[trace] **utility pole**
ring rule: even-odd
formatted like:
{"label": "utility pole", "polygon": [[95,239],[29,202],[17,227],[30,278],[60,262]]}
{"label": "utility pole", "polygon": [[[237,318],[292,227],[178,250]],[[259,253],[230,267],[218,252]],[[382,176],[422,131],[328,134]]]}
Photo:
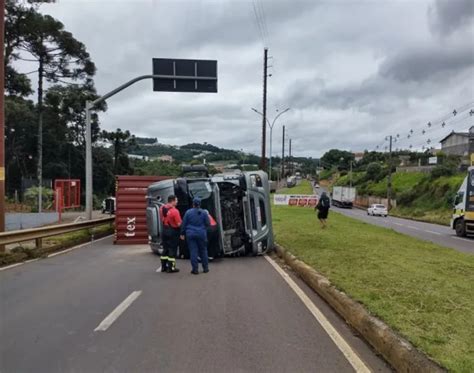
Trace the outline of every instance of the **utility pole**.
{"label": "utility pole", "polygon": [[268,55],[268,48],[264,48],[264,55],[263,78],[263,98],[262,133],[262,145],[261,160],[260,169],[265,171],[266,167],[266,130],[267,120],[266,116],[267,86],[267,77]]}
{"label": "utility pole", "polygon": [[43,70],[43,59],[41,56],[39,60],[38,79],[38,107],[39,111],[38,132],[38,143],[37,147],[38,155],[38,166],[37,170],[38,186],[38,213],[42,212],[42,188],[43,184],[42,179],[43,153],[43,88],[42,84]]}
{"label": "utility pole", "polygon": [[282,180],[284,178],[285,166],[285,125],[283,125],[282,142],[282,156],[281,163],[282,161],[281,168],[281,176]]}
{"label": "utility pole", "polygon": [[292,176],[293,172],[292,155],[292,140],[290,137],[289,142],[289,166],[290,176]]}
{"label": "utility pole", "polygon": [[[0,232],[5,232],[5,128],[4,105],[4,54],[2,50],[0,58]],[[4,32],[5,0],[0,0],[0,37],[1,45],[4,46]],[[0,252],[4,252],[6,248],[0,244]]]}
{"label": "utility pole", "polygon": [[392,135],[390,135],[389,138],[389,169],[387,186],[387,190],[388,210],[390,210],[392,206],[391,207],[392,183]]}
{"label": "utility pole", "polygon": [[350,160],[350,188],[352,188],[352,170],[353,164],[352,160]]}

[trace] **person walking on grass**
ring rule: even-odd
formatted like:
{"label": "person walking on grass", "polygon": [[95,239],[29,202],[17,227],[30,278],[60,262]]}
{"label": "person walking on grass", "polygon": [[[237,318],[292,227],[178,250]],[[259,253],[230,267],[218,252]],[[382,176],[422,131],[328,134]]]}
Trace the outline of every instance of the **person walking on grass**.
{"label": "person walking on grass", "polygon": [[208,262],[207,239],[207,229],[210,224],[209,213],[205,210],[201,209],[201,199],[196,196],[193,200],[193,208],[190,209],[185,213],[181,227],[181,238],[182,240],[186,239],[190,254],[192,269],[191,273],[197,275],[198,273],[198,256],[200,256],[204,274],[205,273],[209,272]]}
{"label": "person walking on grass", "polygon": [[315,211],[317,208],[318,212],[318,218],[321,224],[322,229],[324,229],[328,226],[326,221],[328,217],[328,214],[330,206],[330,200],[326,193],[327,192],[323,192],[315,208]]}

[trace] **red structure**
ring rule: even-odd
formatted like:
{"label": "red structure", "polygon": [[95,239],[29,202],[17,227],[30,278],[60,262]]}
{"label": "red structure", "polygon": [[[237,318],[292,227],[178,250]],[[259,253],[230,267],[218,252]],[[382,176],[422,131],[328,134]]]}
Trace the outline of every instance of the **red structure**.
{"label": "red structure", "polygon": [[146,198],[147,189],[149,185],[155,182],[172,178],[169,176],[116,176],[115,234],[115,244],[148,244],[148,234],[146,220],[146,207],[147,203]]}
{"label": "red structure", "polygon": [[57,179],[54,181],[55,199],[55,205],[57,210],[59,211],[63,209],[74,208],[80,207],[80,193],[81,195],[80,180],[78,179]]}

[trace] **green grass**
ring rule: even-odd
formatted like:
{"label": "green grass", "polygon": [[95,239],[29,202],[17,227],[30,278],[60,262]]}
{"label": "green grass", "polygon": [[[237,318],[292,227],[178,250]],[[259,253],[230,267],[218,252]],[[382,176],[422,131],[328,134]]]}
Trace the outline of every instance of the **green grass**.
{"label": "green grass", "polygon": [[277,191],[277,194],[297,194],[310,195],[314,194],[313,189],[310,182],[308,180],[302,179],[304,180],[301,180],[300,184],[292,188],[284,188],[282,189]]}
{"label": "green grass", "polygon": [[[427,175],[422,173],[406,173],[394,173],[392,176],[392,190],[395,195],[398,193],[406,191],[411,189],[421,182],[423,179],[427,178]],[[368,190],[370,194],[380,196],[386,196],[387,190],[387,178],[384,179],[374,184],[368,186]]]}
{"label": "green grass", "polygon": [[321,230],[312,210],[278,206],[273,207],[273,223],[277,242],[287,248],[296,256],[326,276],[340,289],[366,306],[369,311],[380,318],[419,348],[453,372],[474,372],[474,256],[462,253],[404,235],[391,230],[375,226],[334,213],[330,213],[328,230]]}

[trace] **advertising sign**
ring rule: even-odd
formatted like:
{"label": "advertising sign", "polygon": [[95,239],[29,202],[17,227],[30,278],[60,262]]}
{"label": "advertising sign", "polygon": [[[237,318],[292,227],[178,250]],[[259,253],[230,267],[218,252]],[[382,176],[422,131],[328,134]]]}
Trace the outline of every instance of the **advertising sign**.
{"label": "advertising sign", "polygon": [[312,207],[314,208],[317,204],[318,199],[316,195],[290,195],[274,194],[274,205],[286,205],[291,206],[308,207]]}
{"label": "advertising sign", "polygon": [[429,164],[437,164],[437,157],[429,157],[428,162],[429,160]]}

